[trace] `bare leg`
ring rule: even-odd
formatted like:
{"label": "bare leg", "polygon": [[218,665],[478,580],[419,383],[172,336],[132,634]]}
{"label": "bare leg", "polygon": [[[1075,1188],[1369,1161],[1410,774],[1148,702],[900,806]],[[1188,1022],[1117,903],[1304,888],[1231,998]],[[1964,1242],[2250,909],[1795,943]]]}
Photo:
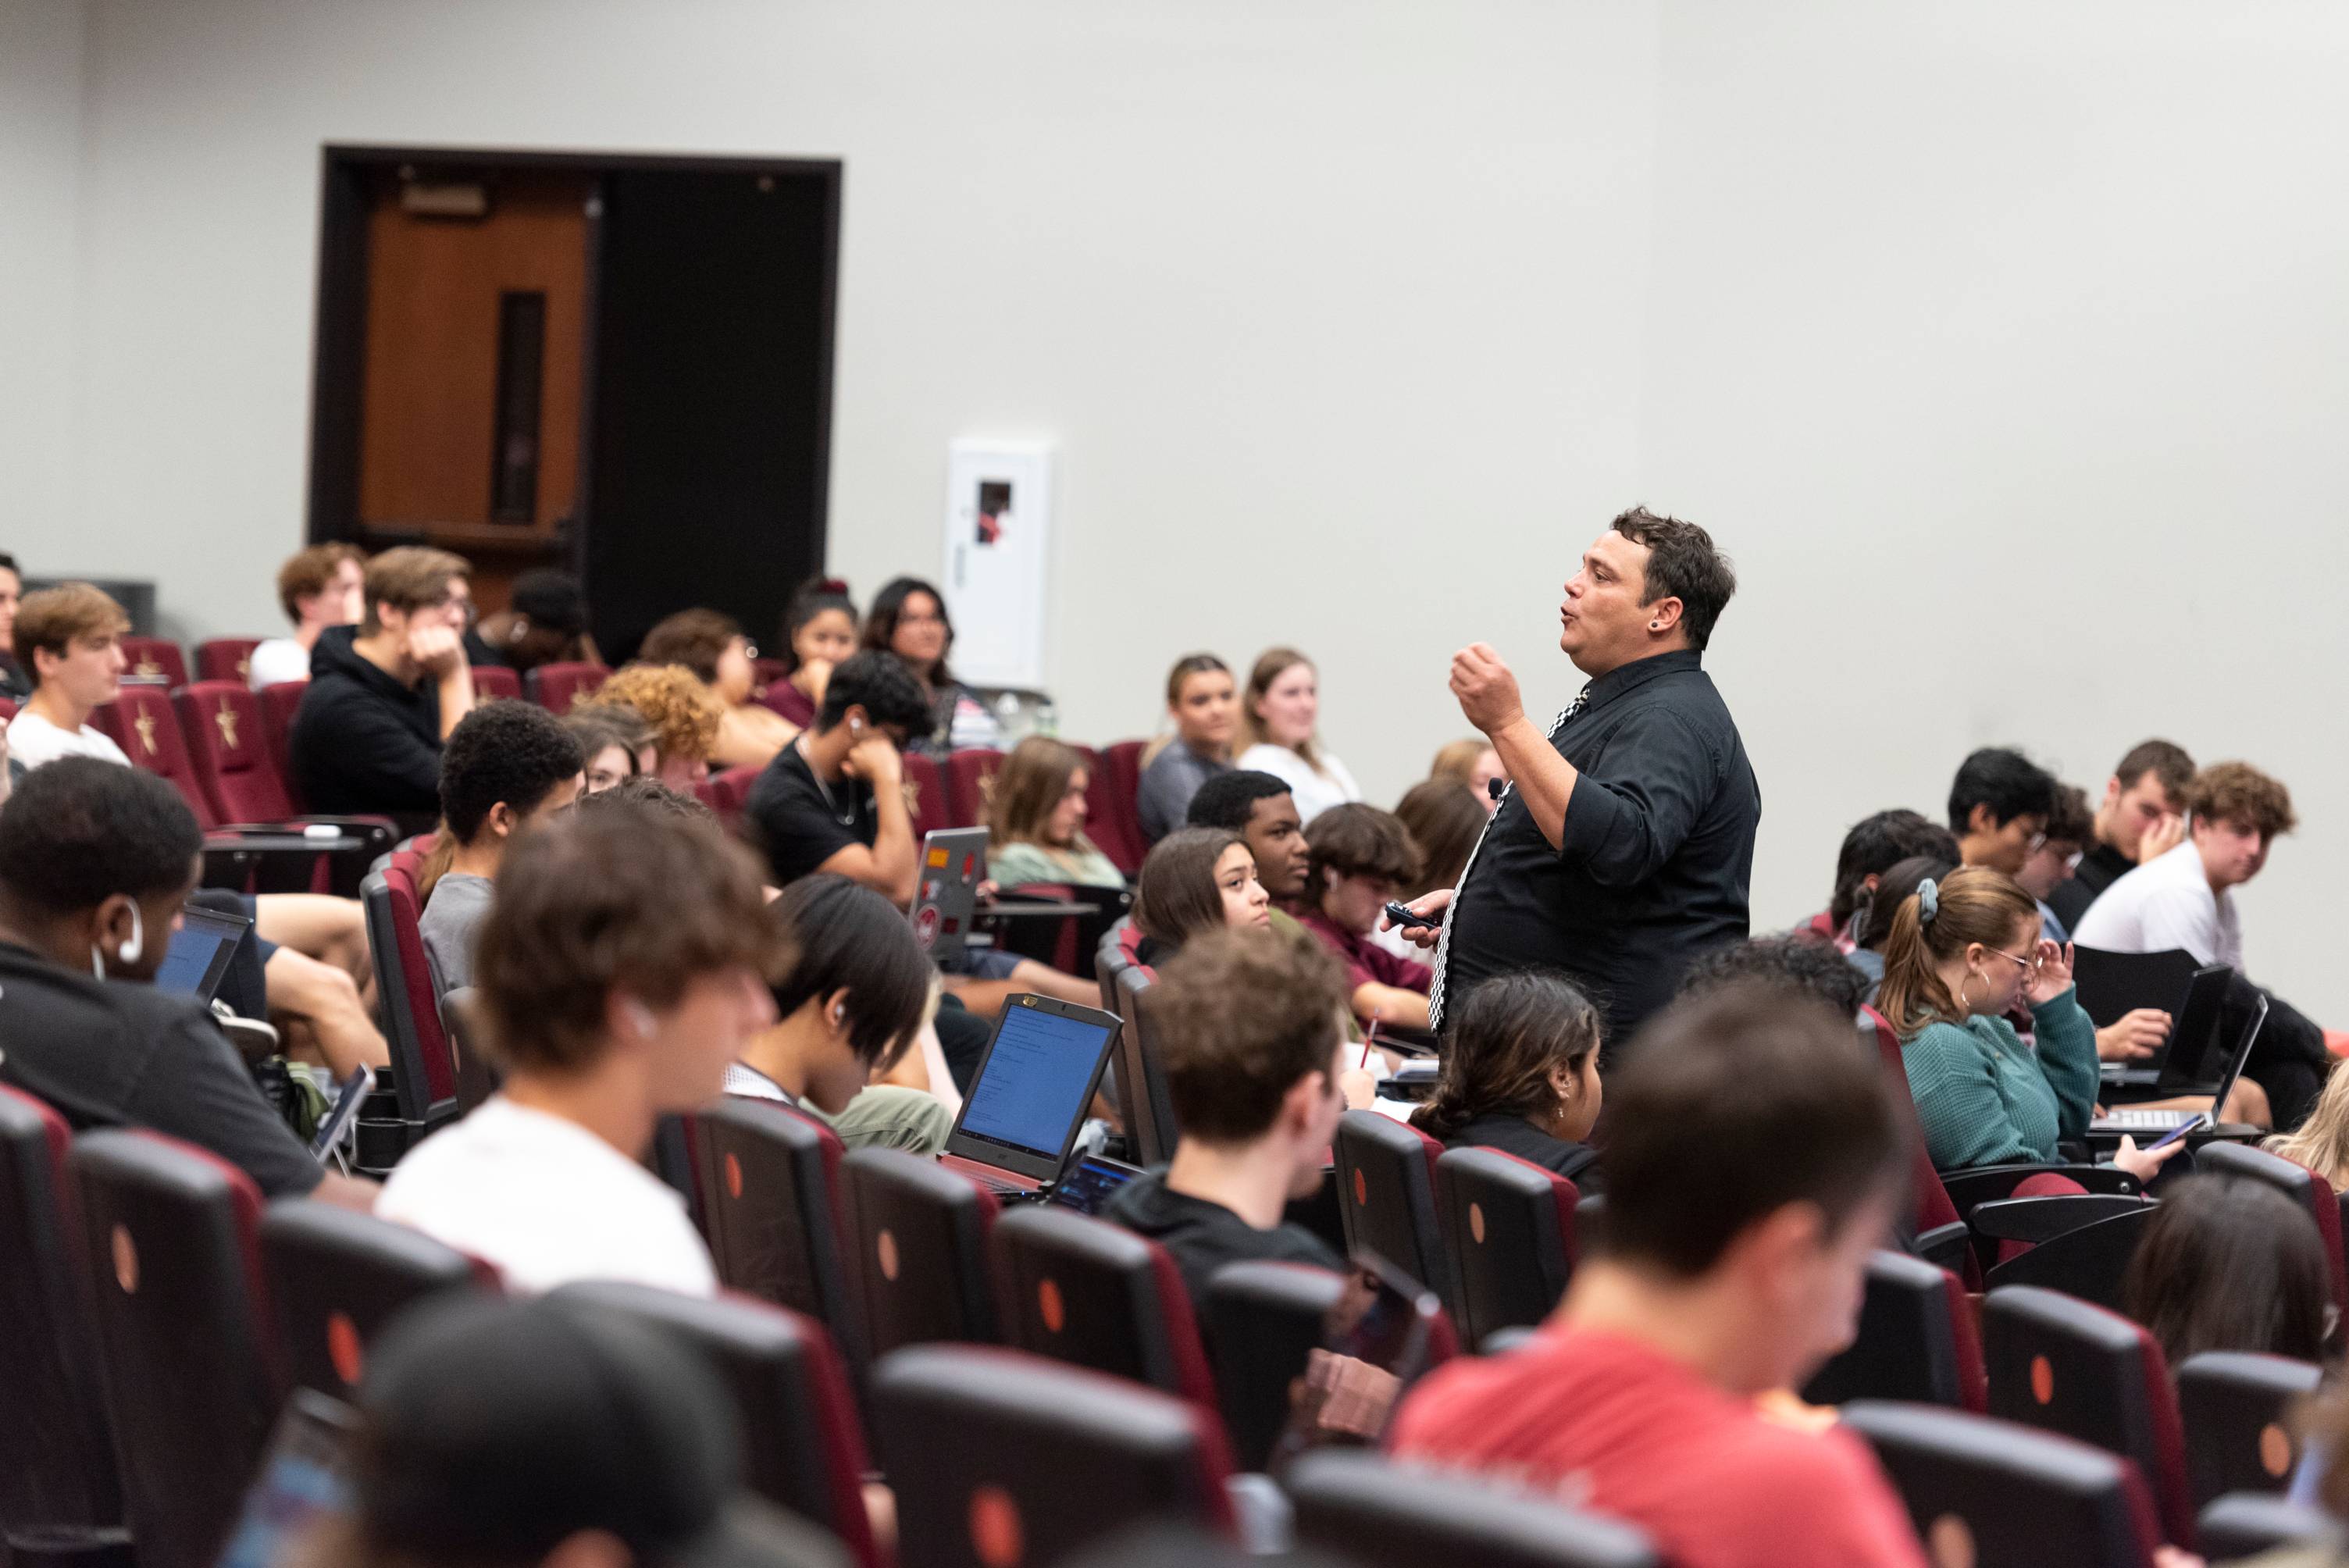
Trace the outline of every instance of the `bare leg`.
{"label": "bare leg", "polygon": [[300,1019],[315,1035],[319,1054],[338,1079],[349,1078],[362,1063],[378,1068],[388,1065],[388,1047],[371,1021],[350,975],[337,967],[311,957],[290,946],[281,946],[264,968],[270,1011]]}
{"label": "bare leg", "polygon": [[[2272,1129],[2272,1115],[2267,1095],[2259,1084],[2246,1078],[2239,1079],[2214,1119],[2220,1122],[2251,1125],[2264,1129]],[[2212,1106],[2212,1096],[2198,1095],[2131,1103],[2127,1109],[2209,1112]]]}
{"label": "bare leg", "polygon": [[257,935],[345,972],[358,988],[363,1003],[372,1004],[373,973],[362,907],[355,901],[322,894],[264,894],[255,899]]}

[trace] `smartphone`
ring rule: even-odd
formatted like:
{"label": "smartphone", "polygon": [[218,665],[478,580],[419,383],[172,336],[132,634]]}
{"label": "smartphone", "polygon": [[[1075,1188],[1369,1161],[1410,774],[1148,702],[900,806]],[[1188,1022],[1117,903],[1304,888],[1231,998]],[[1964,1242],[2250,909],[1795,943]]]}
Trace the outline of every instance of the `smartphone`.
{"label": "smartphone", "polygon": [[1389,900],[1383,906],[1385,913],[1396,927],[1405,929],[1432,929],[1443,923],[1437,919],[1414,913],[1401,902]]}
{"label": "smartphone", "polygon": [[2209,1125],[2211,1119],[2209,1113],[2204,1113],[2177,1127],[2155,1142],[2145,1147],[2147,1152],[2158,1150],[2177,1142],[2193,1131]]}

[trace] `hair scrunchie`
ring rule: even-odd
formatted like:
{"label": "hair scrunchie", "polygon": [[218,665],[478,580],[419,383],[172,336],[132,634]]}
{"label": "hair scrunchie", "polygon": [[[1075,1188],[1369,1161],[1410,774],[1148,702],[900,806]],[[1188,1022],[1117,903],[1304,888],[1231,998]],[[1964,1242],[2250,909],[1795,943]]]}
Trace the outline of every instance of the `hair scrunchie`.
{"label": "hair scrunchie", "polygon": [[1920,882],[1916,892],[1919,906],[1920,926],[1930,924],[1939,913],[1939,892],[1936,882],[1930,877]]}

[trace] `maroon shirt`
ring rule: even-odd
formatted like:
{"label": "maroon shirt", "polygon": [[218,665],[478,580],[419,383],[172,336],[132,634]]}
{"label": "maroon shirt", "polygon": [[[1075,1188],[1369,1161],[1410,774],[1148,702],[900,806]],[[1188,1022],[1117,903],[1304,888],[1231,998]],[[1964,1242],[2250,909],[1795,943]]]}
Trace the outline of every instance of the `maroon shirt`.
{"label": "maroon shirt", "polygon": [[1433,970],[1428,965],[1398,955],[1371,941],[1368,937],[1342,930],[1317,911],[1303,911],[1297,915],[1299,922],[1346,964],[1350,990],[1371,982],[1426,995],[1433,979]]}

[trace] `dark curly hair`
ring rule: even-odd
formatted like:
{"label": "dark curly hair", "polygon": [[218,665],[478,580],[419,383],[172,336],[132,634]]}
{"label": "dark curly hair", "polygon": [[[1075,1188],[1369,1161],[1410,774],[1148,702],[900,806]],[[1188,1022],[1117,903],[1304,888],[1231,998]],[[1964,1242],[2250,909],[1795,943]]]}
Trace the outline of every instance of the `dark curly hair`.
{"label": "dark curly hair", "polygon": [[57,916],[93,908],[118,893],[141,899],[191,887],[203,836],[191,810],[172,786],[156,774],[93,758],[65,758],[35,769],[17,784],[0,816],[0,885],[10,898],[32,913]]}
{"label": "dark curly hair", "polygon": [[910,667],[894,654],[867,650],[843,661],[831,674],[815,728],[825,733],[838,727],[851,707],[863,708],[871,724],[902,728],[911,739],[928,734],[934,716]]}
{"label": "dark curly hair", "polygon": [[453,727],[443,748],[439,791],[444,821],[460,842],[474,842],[493,808],[502,802],[518,815],[526,814],[554,789],[584,769],[584,752],[578,739],[551,713],[535,704],[509,699],[479,704]]}
{"label": "dark curly hair", "polygon": [[1683,998],[1707,995],[1732,985],[1756,984],[1789,991],[1821,1001],[1847,1018],[1856,1016],[1867,994],[1868,979],[1831,945],[1793,935],[1760,937],[1713,951],[1693,964],[1683,975],[1677,994]]}

